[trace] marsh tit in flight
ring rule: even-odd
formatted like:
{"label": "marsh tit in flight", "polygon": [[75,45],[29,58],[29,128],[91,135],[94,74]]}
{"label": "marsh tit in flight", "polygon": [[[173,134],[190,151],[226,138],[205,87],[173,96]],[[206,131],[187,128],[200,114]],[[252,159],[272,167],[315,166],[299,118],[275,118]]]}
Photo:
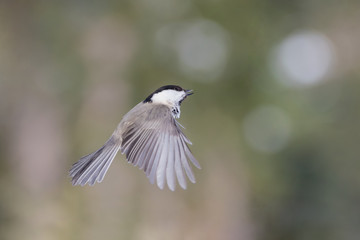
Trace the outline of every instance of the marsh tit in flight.
{"label": "marsh tit in flight", "polygon": [[191,182],[195,183],[195,178],[189,163],[190,162],[200,169],[200,165],[191,152],[188,146],[191,142],[184,134],[181,130],[181,126],[176,119],[180,117],[180,106],[183,100],[194,92],[191,90],[187,90],[175,85],[166,85],[158,89],[151,94],[143,101],[138,104],[125,115],[111,136],[101,148],[94,152],[81,158],[79,161],[74,164],[70,170],[73,185],[79,185],[83,186],[87,184],[92,185],[96,182],[101,182],[118,151],[126,155],[127,161],[138,167],[144,171],[152,184],[156,181],[159,188],[163,189],[166,182],[170,190],[175,191],[176,179],[183,189],[187,188],[186,175]]}

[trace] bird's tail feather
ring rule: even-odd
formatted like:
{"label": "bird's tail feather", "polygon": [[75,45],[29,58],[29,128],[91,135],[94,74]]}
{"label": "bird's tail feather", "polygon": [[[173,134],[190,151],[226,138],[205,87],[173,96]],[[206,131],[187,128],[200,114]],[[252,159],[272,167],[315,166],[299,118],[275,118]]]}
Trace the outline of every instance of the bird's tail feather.
{"label": "bird's tail feather", "polygon": [[96,182],[101,182],[103,179],[115,156],[120,148],[120,145],[115,143],[110,139],[101,148],[94,152],[81,158],[79,161],[74,164],[70,170],[70,177],[72,177],[72,185],[79,185],[83,186],[87,184],[92,185]]}

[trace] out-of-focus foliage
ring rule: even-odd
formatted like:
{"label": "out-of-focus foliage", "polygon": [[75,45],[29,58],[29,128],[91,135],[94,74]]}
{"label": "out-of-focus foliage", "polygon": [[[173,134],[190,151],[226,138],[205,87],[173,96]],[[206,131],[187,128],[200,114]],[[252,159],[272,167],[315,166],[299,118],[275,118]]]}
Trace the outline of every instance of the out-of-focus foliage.
{"label": "out-of-focus foliage", "polygon": [[[294,1],[203,0],[144,0],[122,1],[109,0],[105,1],[0,1],[0,239],[229,239],[329,239],[358,239],[360,232],[360,163],[359,159],[360,125],[360,60],[359,1],[298,0]],[[203,168],[195,171],[197,184],[190,184],[187,190],[160,190],[150,184],[142,172],[126,163],[124,156],[117,156],[102,184],[89,187],[73,187],[67,174],[71,164],[102,145],[125,113],[155,89],[165,84],[177,84],[196,92],[182,104],[181,123],[188,128],[184,131],[194,144],[191,149]]]}

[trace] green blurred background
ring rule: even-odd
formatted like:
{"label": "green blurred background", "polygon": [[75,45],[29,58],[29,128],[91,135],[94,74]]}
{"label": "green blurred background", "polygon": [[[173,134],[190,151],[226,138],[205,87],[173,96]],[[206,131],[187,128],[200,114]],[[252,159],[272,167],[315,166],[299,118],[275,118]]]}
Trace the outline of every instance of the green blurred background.
{"label": "green blurred background", "polygon": [[[244,240],[267,239],[272,240],[307,239],[360,239],[360,164],[359,160],[360,126],[360,2],[356,0],[343,1],[325,0],[262,1],[254,0],[177,0],[34,1],[2,0],[0,7],[0,240],[24,239],[48,240],[57,239],[165,239],[239,239]],[[187,190],[161,190],[149,183],[144,173],[128,164],[123,156],[118,155],[103,182],[90,187],[73,187],[68,176],[69,167],[82,156],[95,150],[105,142],[124,114],[158,87],[168,84],[176,84],[196,92],[182,104],[181,124],[186,127],[185,133],[193,142],[192,151],[202,166],[202,170],[193,169],[198,183],[189,185]]]}

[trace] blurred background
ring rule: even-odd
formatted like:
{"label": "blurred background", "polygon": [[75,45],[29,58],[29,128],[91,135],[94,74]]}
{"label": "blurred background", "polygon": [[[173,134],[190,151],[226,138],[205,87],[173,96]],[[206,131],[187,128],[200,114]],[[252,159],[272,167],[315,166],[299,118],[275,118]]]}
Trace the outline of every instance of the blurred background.
{"label": "blurred background", "polygon": [[[360,239],[360,163],[359,159],[360,125],[360,2],[355,0],[344,1],[322,0],[267,1],[251,0],[172,0],[38,1],[2,0],[0,7],[0,239],[8,240],[25,239],[47,240],[58,239],[165,239],[239,239],[243,240],[318,239]],[[192,150],[203,170],[193,168],[197,181],[185,191],[178,187],[176,191],[160,190],[149,182],[144,173],[128,164],[121,154],[117,156],[103,182],[90,187],[72,187],[67,171],[79,158],[101,147],[126,112],[161,85],[176,84],[196,92],[182,104],[182,117],[179,122],[186,127],[185,133],[193,142]]]}

